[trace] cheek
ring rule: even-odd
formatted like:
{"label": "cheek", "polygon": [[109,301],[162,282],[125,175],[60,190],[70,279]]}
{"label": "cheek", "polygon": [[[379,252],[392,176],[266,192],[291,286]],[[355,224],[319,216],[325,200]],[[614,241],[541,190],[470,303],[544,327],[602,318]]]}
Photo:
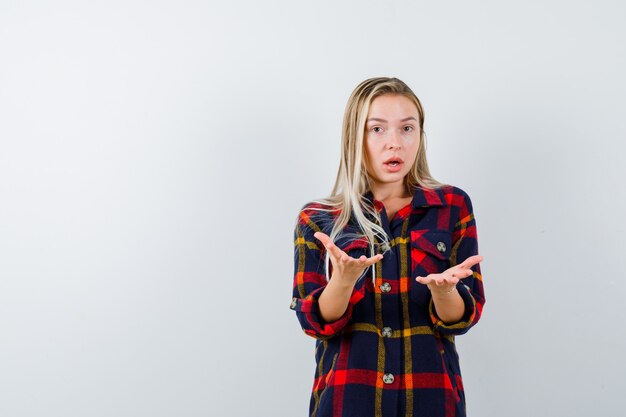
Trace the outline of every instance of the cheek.
{"label": "cheek", "polygon": [[365,156],[365,166],[367,171],[370,175],[377,176],[376,172],[378,164],[377,155],[381,152],[377,152],[374,146],[369,143],[368,142],[364,150]]}
{"label": "cheek", "polygon": [[420,146],[420,142],[418,139],[411,147],[411,154],[414,161],[416,159]]}
{"label": "cheek", "polygon": [[377,153],[374,145],[369,141],[367,141],[366,144],[365,148],[366,160],[370,163],[375,163],[376,161],[376,157]]}

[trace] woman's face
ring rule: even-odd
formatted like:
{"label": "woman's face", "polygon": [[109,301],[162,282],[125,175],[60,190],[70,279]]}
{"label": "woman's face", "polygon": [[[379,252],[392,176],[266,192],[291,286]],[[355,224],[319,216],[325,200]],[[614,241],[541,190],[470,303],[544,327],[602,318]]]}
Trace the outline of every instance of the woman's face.
{"label": "woman's face", "polygon": [[392,185],[396,183],[402,187],[404,178],[410,170],[415,160],[420,144],[419,114],[417,108],[413,102],[405,96],[393,94],[387,94],[375,98],[371,103],[366,123],[365,141],[366,157],[366,165],[369,176],[377,185]]}

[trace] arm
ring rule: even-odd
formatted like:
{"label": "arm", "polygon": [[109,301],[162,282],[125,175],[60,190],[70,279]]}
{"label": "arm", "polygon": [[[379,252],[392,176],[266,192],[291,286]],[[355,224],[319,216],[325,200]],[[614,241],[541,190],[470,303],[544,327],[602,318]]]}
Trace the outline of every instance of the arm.
{"label": "arm", "polygon": [[[330,241],[329,237],[319,231],[319,227],[311,221],[306,211],[302,211],[295,229],[294,238],[295,271],[294,275],[293,296],[291,307],[295,311],[305,333],[315,338],[322,339],[331,337],[340,332],[350,320],[353,306],[364,297],[364,280],[357,281],[364,270],[383,256],[381,254],[371,258],[361,256],[358,260],[349,256]],[[329,251],[332,270],[331,280],[327,283],[325,275],[325,250]]]}
{"label": "arm", "polygon": [[461,297],[456,289],[456,282],[452,288],[444,290],[431,289],[432,299],[437,316],[446,324],[449,324],[457,322],[461,319],[465,310],[465,305]]}
{"label": "arm", "polygon": [[431,293],[431,303],[430,310],[434,317],[439,319],[445,324],[456,323],[462,319],[467,307],[463,297],[457,286],[463,279],[473,275],[472,266],[483,260],[481,255],[475,255],[468,258],[460,264],[452,267],[441,273],[430,274],[426,277],[416,277],[416,281],[421,283],[427,285]]}
{"label": "arm", "polygon": [[464,193],[463,204],[460,209],[459,220],[453,230],[453,245],[450,260],[452,267],[440,274],[432,274],[425,278],[417,277],[417,281],[428,285],[432,295],[432,300],[429,308],[432,322],[435,330],[442,334],[457,335],[467,332],[480,318],[485,299],[479,262],[482,261],[482,256],[478,255],[478,249],[476,225],[471,202],[468,195]]}
{"label": "arm", "polygon": [[380,254],[369,258],[363,255],[356,259],[349,256],[332,242],[328,236],[318,231],[314,236],[323,243],[330,256],[331,263],[333,267],[333,273],[328,283],[324,289],[319,299],[320,312],[323,318],[328,321],[334,321],[341,317],[345,312],[349,304],[351,294],[357,281],[368,267],[381,259],[384,255]]}
{"label": "arm", "polygon": [[344,315],[348,307],[350,298],[354,289],[354,284],[356,283],[341,277],[334,273],[333,275],[323,290],[318,300],[320,313],[322,319],[328,322],[336,321]]}

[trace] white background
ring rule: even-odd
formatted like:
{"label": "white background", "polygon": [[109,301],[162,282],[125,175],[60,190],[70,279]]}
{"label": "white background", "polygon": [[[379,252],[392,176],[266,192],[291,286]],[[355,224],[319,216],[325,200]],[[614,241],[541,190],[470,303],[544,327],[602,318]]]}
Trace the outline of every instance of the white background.
{"label": "white background", "polygon": [[297,210],[309,200],[330,194],[338,164],[341,117],[348,95],[361,80],[374,76],[397,76],[410,85],[425,104],[429,159],[434,178],[460,187],[470,194],[475,208],[487,301],[482,322],[458,340],[470,417],[615,416],[623,409],[626,337],[623,324],[625,284],[623,266],[626,243],[624,178],[626,75],[624,3],[618,0],[570,1],[372,1],[4,1],[0,1],[0,416],[219,416],[306,416],[313,375],[313,339],[303,334],[290,307],[293,270],[293,227]]}

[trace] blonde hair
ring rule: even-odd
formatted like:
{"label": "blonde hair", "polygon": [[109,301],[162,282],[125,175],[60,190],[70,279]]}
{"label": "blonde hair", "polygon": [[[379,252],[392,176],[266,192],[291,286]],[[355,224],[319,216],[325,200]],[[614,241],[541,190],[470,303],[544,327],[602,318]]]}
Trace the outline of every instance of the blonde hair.
{"label": "blonde hair", "polygon": [[[366,121],[372,101],[379,96],[390,94],[404,96],[411,100],[417,108],[419,114],[420,142],[416,158],[409,172],[405,177],[404,184],[408,194],[412,195],[416,188],[439,188],[445,185],[432,178],[426,158],[426,146],[424,128],[424,112],[420,100],[404,82],[396,78],[379,77],[368,79],[360,83],[351,94],[346,106],[343,120],[341,157],[335,184],[329,197],[312,201],[325,207],[306,207],[307,210],[314,210],[322,212],[339,212],[329,236],[334,243],[352,217],[363,234],[357,237],[368,239],[371,257],[376,253],[375,241],[388,251],[390,247],[389,238],[381,225],[380,213],[376,209],[364,196],[370,189],[370,180],[366,167],[364,142]],[[329,256],[326,252],[326,279],[329,280]],[[371,268],[375,280],[375,268]]]}

